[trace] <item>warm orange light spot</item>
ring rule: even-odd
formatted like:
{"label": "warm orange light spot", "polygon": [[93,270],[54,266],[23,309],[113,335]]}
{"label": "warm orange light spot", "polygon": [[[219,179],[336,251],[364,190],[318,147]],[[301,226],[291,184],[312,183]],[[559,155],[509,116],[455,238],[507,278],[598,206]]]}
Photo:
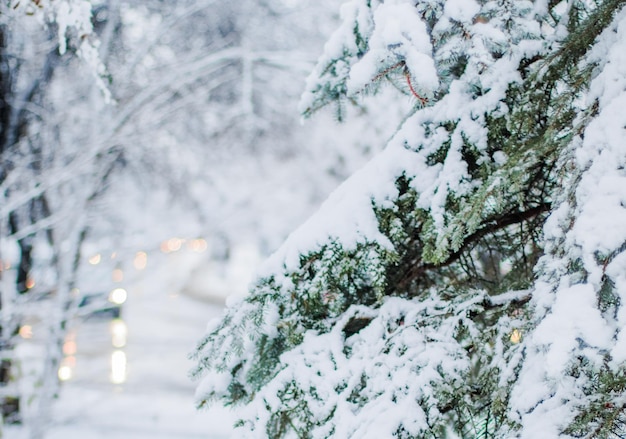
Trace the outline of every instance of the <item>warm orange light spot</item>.
{"label": "warm orange light spot", "polygon": [[136,253],[133,264],[136,270],[141,270],[145,269],[147,265],[147,261],[148,257],[147,253],[141,251]]}
{"label": "warm orange light spot", "polygon": [[74,368],[76,365],[76,357],[74,356],[69,356],[65,358],[64,357],[62,364],[69,366],[70,368]]}
{"label": "warm orange light spot", "polygon": [[514,329],[511,334],[510,337],[510,341],[515,344],[520,343],[522,339],[522,334],[520,330],[516,329]]}
{"label": "warm orange light spot", "polygon": [[183,240],[178,238],[172,238],[167,241],[167,247],[170,252],[174,252],[180,250],[183,242]]}
{"label": "warm orange light spot", "polygon": [[30,278],[27,278],[25,285],[27,289],[32,289],[36,284],[33,278],[28,277]]}
{"label": "warm orange light spot", "polygon": [[188,245],[191,250],[197,252],[202,252],[206,251],[208,247],[208,243],[205,239],[199,238],[200,239],[195,239],[189,242]]}
{"label": "warm orange light spot", "polygon": [[22,338],[26,339],[30,339],[33,337],[32,326],[28,325],[23,325],[25,326],[21,326],[19,330],[19,334]]}
{"label": "warm orange light spot", "polygon": [[75,341],[66,341],[63,346],[63,354],[66,355],[72,355],[76,354],[77,350],[77,346]]}
{"label": "warm orange light spot", "polygon": [[92,265],[96,265],[100,263],[101,261],[101,255],[99,254],[95,254],[88,259],[88,262]]}
{"label": "warm orange light spot", "polygon": [[114,269],[112,273],[112,278],[113,282],[122,282],[124,278],[124,274],[122,270],[118,268],[116,269]]}

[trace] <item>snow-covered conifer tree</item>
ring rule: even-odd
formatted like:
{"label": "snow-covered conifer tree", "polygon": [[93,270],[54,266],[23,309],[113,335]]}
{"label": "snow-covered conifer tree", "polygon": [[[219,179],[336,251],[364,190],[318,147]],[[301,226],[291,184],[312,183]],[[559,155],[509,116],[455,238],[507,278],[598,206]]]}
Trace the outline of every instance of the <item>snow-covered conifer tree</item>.
{"label": "snow-covered conifer tree", "polygon": [[383,152],[346,181],[310,220],[295,231],[263,267],[248,296],[232,302],[222,320],[213,322],[196,351],[199,406],[215,400],[240,405],[242,437],[275,438],[620,438],[626,436],[626,307],[626,170],[626,19],[625,0],[386,0],[350,0],[341,7],[342,22],[308,80],[301,111],[307,116],[330,103],[342,117],[343,107],[387,86],[398,89],[398,102],[411,98],[415,105]]}

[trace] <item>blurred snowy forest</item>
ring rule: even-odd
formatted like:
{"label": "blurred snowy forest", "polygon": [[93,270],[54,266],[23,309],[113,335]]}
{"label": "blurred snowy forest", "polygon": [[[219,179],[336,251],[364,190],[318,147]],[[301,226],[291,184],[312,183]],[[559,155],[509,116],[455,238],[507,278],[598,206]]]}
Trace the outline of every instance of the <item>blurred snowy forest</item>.
{"label": "blurred snowy forest", "polygon": [[[63,341],[74,320],[84,311],[79,304],[94,287],[108,291],[115,286],[115,271],[132,263],[134,257],[160,251],[160,243],[174,236],[208,244],[207,257],[225,260],[234,246],[245,242],[264,254],[273,250],[297,224],[309,215],[334,187],[370,157],[391,136],[406,109],[381,105],[357,106],[347,110],[371,114],[366,120],[355,118],[339,127],[332,112],[301,125],[296,107],[305,79],[331,30],[336,26],[339,0],[184,0],[180,1],[124,0],[14,0],[0,2],[0,228],[1,340],[0,396],[4,423],[21,422],[25,405],[36,407],[37,419],[31,438],[41,438],[50,414],[51,402],[59,390],[57,371],[61,362]],[[40,367],[41,375],[33,395],[21,395],[15,347],[30,335],[24,323],[33,319],[46,328],[47,350]],[[108,276],[94,278],[86,268],[101,261]]]}

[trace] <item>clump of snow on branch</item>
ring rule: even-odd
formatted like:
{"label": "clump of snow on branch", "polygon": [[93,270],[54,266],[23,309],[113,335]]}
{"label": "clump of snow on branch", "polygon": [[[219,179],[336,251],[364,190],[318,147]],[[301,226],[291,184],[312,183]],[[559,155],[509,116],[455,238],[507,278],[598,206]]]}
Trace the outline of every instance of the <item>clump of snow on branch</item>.
{"label": "clump of snow on branch", "polygon": [[413,5],[402,1],[382,3],[374,12],[373,19],[374,28],[368,42],[369,48],[366,54],[351,67],[347,83],[348,95],[355,95],[376,81],[376,77],[381,74],[381,70],[398,68],[401,64],[401,71],[406,68],[406,74],[412,76],[415,82],[423,92],[424,97],[431,96],[438,87],[439,80],[432,56],[432,47],[426,26]]}
{"label": "clump of snow on branch", "polygon": [[[431,402],[439,397],[438,393],[461,386],[462,373],[472,365],[467,354],[455,339],[458,327],[466,322],[463,316],[465,309],[457,317],[443,320],[440,324],[425,327],[421,325],[422,315],[435,313],[442,303],[435,297],[420,303],[391,297],[377,310],[361,306],[353,306],[344,314],[330,332],[320,335],[315,330],[305,335],[302,344],[282,357],[284,367],[268,386],[264,387],[257,397],[264,404],[253,404],[243,411],[244,427],[252,437],[264,437],[258,426],[271,423],[272,413],[287,410],[284,399],[289,399],[288,404],[305,405],[310,417],[302,422],[317,425],[311,437],[332,437],[374,439],[394,436],[401,429],[415,436],[427,433],[433,425],[444,416]],[[346,334],[343,329],[352,319],[360,319],[367,323],[366,327],[356,334]],[[296,393],[290,398],[279,399],[276,395],[285,395],[295,389],[315,389],[315,392]],[[385,353],[385,361],[380,361],[381,353]],[[335,418],[333,422],[325,423],[328,418]]]}
{"label": "clump of snow on branch", "polygon": [[68,42],[90,71],[107,102],[111,101],[111,93],[106,83],[106,79],[108,74],[106,68],[99,55],[99,42],[93,28],[92,21],[92,3],[88,0],[40,0],[20,1],[14,0],[12,7],[16,13],[34,17],[44,24],[51,24],[56,25],[59,46],[58,50],[61,55],[65,54],[68,49]]}

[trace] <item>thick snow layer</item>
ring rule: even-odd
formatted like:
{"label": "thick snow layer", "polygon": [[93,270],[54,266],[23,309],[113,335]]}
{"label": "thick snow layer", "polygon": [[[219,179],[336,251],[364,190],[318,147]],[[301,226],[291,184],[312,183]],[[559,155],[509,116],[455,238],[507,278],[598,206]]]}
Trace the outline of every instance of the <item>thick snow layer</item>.
{"label": "thick snow layer", "polygon": [[[329,437],[328,433],[332,431],[332,437],[345,438],[376,439],[392,437],[400,426],[416,436],[429,430],[429,423],[440,416],[436,408],[420,403],[432,399],[435,386],[452,386],[455,380],[460,380],[460,372],[470,366],[466,353],[454,338],[457,319],[446,320],[441,326],[423,327],[420,323],[423,314],[435,314],[439,302],[434,298],[420,303],[396,298],[389,298],[377,311],[366,307],[354,306],[345,313],[330,332],[322,335],[312,331],[308,333],[300,346],[282,356],[283,369],[258,395],[266,404],[253,404],[242,412],[244,419],[252,419],[264,426],[273,410],[279,410],[284,402],[275,396],[295,382],[300,389],[315,389],[315,393],[304,393],[298,402],[307,404],[312,416],[311,423],[320,422],[322,426],[313,430],[313,437]],[[353,318],[371,319],[370,323],[359,332],[346,339],[342,329]],[[246,437],[264,438],[264,432],[246,431]],[[334,421],[324,425],[323,420],[332,414]]]}
{"label": "thick snow layer", "polygon": [[58,51],[62,55],[68,50],[68,42],[75,45],[76,52],[93,77],[105,100],[110,103],[112,99],[111,93],[104,80],[107,73],[106,68],[100,57],[98,48],[99,44],[93,34],[92,15],[93,3],[88,0],[63,0],[59,1],[47,0],[32,2],[15,2],[13,8],[20,14],[35,15],[41,22],[56,23],[57,38],[59,46]]}
{"label": "thick snow layer", "polygon": [[368,42],[369,48],[368,52],[351,68],[348,83],[348,94],[355,94],[362,90],[368,85],[375,82],[382,67],[392,66],[402,60],[419,88],[427,91],[428,96],[439,87],[439,80],[432,56],[433,49],[425,25],[414,6],[404,1],[396,1],[383,3],[375,10],[373,18],[374,24],[374,30]]}
{"label": "thick snow layer", "polygon": [[462,22],[466,22],[471,21],[474,16],[480,11],[480,7],[475,0],[448,0],[445,4],[445,14],[452,19]]}
{"label": "thick snow layer", "polygon": [[[576,378],[568,374],[568,369],[578,357],[583,357],[598,369],[602,367],[606,353],[610,352],[613,368],[623,367],[626,356],[626,344],[622,328],[626,327],[624,268],[624,245],[626,241],[626,155],[623,148],[626,143],[626,58],[626,11],[622,11],[600,37],[589,57],[589,62],[598,64],[597,75],[591,84],[588,105],[598,102],[598,114],[586,127],[583,140],[574,141],[574,167],[579,174],[579,181],[574,195],[575,204],[564,202],[547,221],[545,230],[549,249],[562,245],[563,255],[546,256],[541,263],[547,273],[534,291],[534,301],[541,316],[542,308],[547,311],[529,340],[527,357],[512,398],[512,408],[520,414],[523,426],[523,438],[557,438],[587,398],[582,392],[586,385],[584,374]],[[614,317],[609,313],[602,313],[598,305],[600,292],[607,276],[613,284],[613,290],[622,305]],[[567,275],[568,261],[580,260],[587,276]]]}
{"label": "thick snow layer", "polygon": [[387,148],[330,195],[317,212],[306,222],[290,235],[280,249],[264,263],[259,271],[261,278],[278,272],[295,270],[299,267],[300,256],[316,250],[330,238],[339,239],[345,249],[355,248],[357,243],[367,241],[388,245],[388,239],[378,230],[378,223],[372,208],[372,199],[385,203],[384,199],[391,199],[397,192],[394,181],[404,172],[406,163],[412,163],[414,154],[401,146]]}
{"label": "thick snow layer", "polygon": [[67,49],[67,44],[66,35],[69,29],[75,28],[79,34],[79,37],[83,38],[91,34],[92,30],[91,19],[91,3],[86,0],[70,0],[61,2],[57,5],[55,20],[58,26],[59,51],[61,55],[65,53]]}
{"label": "thick snow layer", "polygon": [[[305,113],[307,109],[312,108],[317,97],[319,80],[320,77],[326,77],[328,73],[327,69],[332,65],[332,78],[328,79],[332,88],[341,88],[341,83],[347,79],[354,60],[345,59],[345,57],[357,57],[360,52],[354,35],[355,31],[363,38],[367,38],[371,33],[374,27],[370,9],[363,0],[353,0],[343,4],[340,13],[342,23],[325,44],[323,54],[319,59],[316,66],[307,79],[305,90],[299,105],[300,112]],[[380,0],[372,0],[372,8],[379,4]]]}

